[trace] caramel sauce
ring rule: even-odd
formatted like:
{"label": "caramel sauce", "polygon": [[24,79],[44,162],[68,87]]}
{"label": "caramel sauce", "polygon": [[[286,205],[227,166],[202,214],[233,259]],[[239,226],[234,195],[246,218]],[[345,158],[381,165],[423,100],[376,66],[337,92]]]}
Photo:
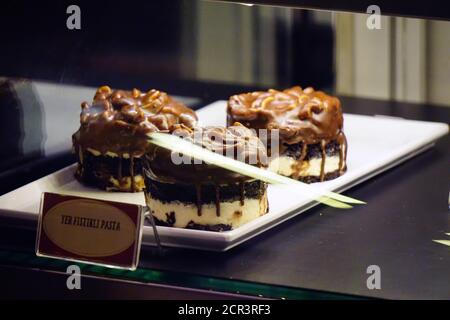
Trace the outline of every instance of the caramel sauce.
{"label": "caramel sauce", "polygon": [[309,144],[319,143],[323,139],[329,141],[334,140],[341,130],[343,126],[343,119],[340,101],[337,97],[330,96],[321,91],[316,91],[311,88],[302,89],[301,87],[297,86],[281,91],[271,89],[265,92],[260,91],[235,95],[230,97],[227,107],[228,115],[228,123],[231,124],[236,121],[240,122],[249,127],[256,129],[262,128],[269,129],[280,129],[280,143],[294,144],[303,141]]}
{"label": "caramel sauce", "polygon": [[122,180],[122,163],[123,157],[121,154],[119,157],[118,170],[117,175],[119,182],[120,184]]}
{"label": "caramel sauce", "polygon": [[308,150],[307,144],[303,142],[302,147],[302,149],[300,157],[294,166],[292,167],[293,171],[292,177],[297,180],[300,176],[300,174],[304,167],[305,162],[304,161],[305,158],[307,154]]}
{"label": "caramel sauce", "polygon": [[240,205],[243,206],[244,204],[245,197],[244,196],[244,182],[240,181],[242,182],[239,182],[240,196]]}
{"label": "caramel sauce", "polygon": [[198,216],[201,216],[202,214],[202,208],[201,191],[201,185],[199,184],[197,184],[195,185],[196,189],[196,200],[197,212]]}
{"label": "caramel sauce", "polygon": [[322,158],[321,163],[320,180],[321,182],[324,181],[325,172],[324,167],[325,169],[326,153],[326,146],[327,144],[325,140],[322,140],[321,143],[321,154]]}
{"label": "caramel sauce", "polygon": [[131,178],[130,186],[130,190],[131,192],[135,192],[136,191],[135,186],[135,181],[134,164],[134,157],[132,153],[130,156],[130,180]]}
{"label": "caramel sauce", "polygon": [[215,200],[216,212],[216,216],[220,217],[220,188],[217,184],[215,187]]}
{"label": "caramel sauce", "polygon": [[340,147],[339,152],[339,175],[343,174],[344,171],[346,166],[346,161],[347,145],[347,141],[345,135],[341,132],[337,140],[339,144]]}

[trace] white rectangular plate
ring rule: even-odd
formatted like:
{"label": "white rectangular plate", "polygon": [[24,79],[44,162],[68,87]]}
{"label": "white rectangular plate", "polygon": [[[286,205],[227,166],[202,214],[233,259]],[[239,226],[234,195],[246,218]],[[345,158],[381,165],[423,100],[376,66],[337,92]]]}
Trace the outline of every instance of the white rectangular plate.
{"label": "white rectangular plate", "polygon": [[[408,159],[432,146],[435,140],[448,133],[448,124],[408,120],[386,117],[378,117],[344,114],[345,132],[348,140],[347,171],[343,176],[333,180],[320,183],[326,190],[343,191],[371,177]],[[215,251],[225,251],[261,233],[317,204],[309,201],[297,193],[280,186],[269,186],[268,191],[270,212],[234,230],[223,232],[215,232],[163,227],[157,227],[163,245]],[[0,197],[0,215],[35,221],[37,221],[41,192],[50,192],[145,205],[144,193],[129,193],[107,192],[83,186],[73,178],[74,164],[17,189]],[[225,125],[226,113],[226,101],[217,101],[197,111],[201,125]],[[155,245],[151,226],[144,226],[143,245]]]}

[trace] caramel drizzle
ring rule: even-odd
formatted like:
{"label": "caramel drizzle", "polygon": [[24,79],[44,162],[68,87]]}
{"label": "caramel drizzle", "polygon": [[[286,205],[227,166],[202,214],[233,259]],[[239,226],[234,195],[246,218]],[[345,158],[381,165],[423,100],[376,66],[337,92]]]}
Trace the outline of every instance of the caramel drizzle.
{"label": "caramel drizzle", "polygon": [[81,177],[84,173],[83,158],[84,160],[84,151],[78,145],[77,149],[79,158],[78,161],[78,166],[79,174]]}
{"label": "caramel drizzle", "polygon": [[[339,164],[338,168],[339,172],[339,175],[342,175],[344,171],[345,165],[346,142],[345,136],[341,132],[338,137],[336,141],[338,142],[339,146]],[[293,165],[294,172],[292,176],[293,178],[298,179],[302,168],[302,165],[307,153],[307,145],[304,141],[302,147],[301,155],[299,159],[295,165]],[[327,143],[325,140],[321,140],[321,159],[320,180],[321,182],[325,180],[325,171],[326,153],[326,149]]]}
{"label": "caramel drizzle", "polygon": [[244,182],[241,181],[239,184],[240,192],[240,205],[243,206],[244,204]]}
{"label": "caramel drizzle", "polygon": [[78,147],[77,149],[78,149],[79,158],[79,162],[82,166],[83,162],[83,157],[84,157],[82,149]]}
{"label": "caramel drizzle", "polygon": [[324,171],[325,167],[326,151],[326,142],[325,140],[321,140],[321,148],[322,158],[321,163],[320,180],[321,182],[324,181]]}
{"label": "caramel drizzle", "polygon": [[301,155],[300,160],[301,161],[303,161],[305,159],[307,152],[307,146],[306,142],[303,142]]}
{"label": "caramel drizzle", "polygon": [[302,143],[302,149],[300,157],[298,161],[297,160],[297,165],[295,165],[294,171],[293,178],[298,179],[300,175],[300,172],[302,168],[303,164],[303,162],[307,154],[308,149],[307,144],[304,140]]}
{"label": "caramel drizzle", "polygon": [[[341,103],[338,98],[328,95],[321,91],[316,91],[311,87],[303,89],[298,86],[281,91],[270,89],[267,91],[259,91],[240,94],[231,96],[228,101],[227,107],[228,123],[230,125],[237,121],[255,129],[262,128],[268,128],[273,126],[281,129],[289,129],[284,133],[285,130],[281,130],[280,135],[280,141],[290,144],[294,144],[306,140],[311,144],[315,141],[322,139],[329,141],[334,139],[336,133],[342,128],[343,122]],[[313,126],[316,130],[310,130]]]}
{"label": "caramel drizzle", "polygon": [[220,187],[216,185],[215,188],[215,200],[216,212],[216,216],[220,217]]}
{"label": "caramel drizzle", "polygon": [[134,167],[134,158],[132,153],[130,156],[130,176],[131,182],[130,187],[130,191],[134,192],[135,190],[135,184]]}
{"label": "caramel drizzle", "polygon": [[345,135],[344,136],[342,132],[339,135],[338,141],[340,149],[339,150],[339,175],[342,175],[344,171],[345,164],[344,160],[347,147]]}
{"label": "caramel drizzle", "polygon": [[120,155],[119,158],[118,169],[118,173],[117,176],[118,174],[119,185],[122,181],[122,157],[124,156]]}
{"label": "caramel drizzle", "polygon": [[201,186],[200,184],[196,184],[195,186],[196,190],[196,200],[197,212],[198,216],[201,216],[202,214],[202,208],[201,191]]}

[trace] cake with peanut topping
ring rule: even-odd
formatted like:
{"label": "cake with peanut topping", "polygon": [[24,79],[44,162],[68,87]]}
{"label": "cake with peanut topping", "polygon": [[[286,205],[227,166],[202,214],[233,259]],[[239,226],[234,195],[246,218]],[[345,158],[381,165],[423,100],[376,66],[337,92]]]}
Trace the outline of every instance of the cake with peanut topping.
{"label": "cake with peanut topping", "polygon": [[145,153],[148,146],[147,134],[153,132],[170,132],[181,125],[190,128],[194,127],[197,121],[196,113],[164,92],[153,89],[147,92],[142,92],[136,88],[131,91],[113,90],[107,86],[102,86],[96,92],[92,103],[83,102],[81,105],[80,128],[72,137],[74,151],[77,157],[78,163],[75,176],[80,182],[110,191],[120,191],[133,192],[142,191],[145,186],[142,174],[142,162],[141,158]]}
{"label": "cake with peanut topping", "polygon": [[[228,124],[239,122],[248,127],[256,130],[265,129],[269,131],[278,130],[278,141],[269,141],[268,144],[278,143],[278,153],[270,154],[271,158],[269,168],[278,173],[307,183],[323,181],[333,179],[343,174],[346,170],[347,141],[343,129],[343,115],[339,99],[309,87],[304,89],[297,86],[282,91],[272,90],[246,93],[230,96],[227,106],[227,120]],[[268,150],[274,150],[268,146]]]}

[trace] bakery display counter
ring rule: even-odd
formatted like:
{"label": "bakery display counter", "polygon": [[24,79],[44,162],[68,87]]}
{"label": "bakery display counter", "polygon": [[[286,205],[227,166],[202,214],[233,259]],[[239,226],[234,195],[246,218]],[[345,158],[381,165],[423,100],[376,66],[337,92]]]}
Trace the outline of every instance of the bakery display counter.
{"label": "bakery display counter", "polygon": [[[450,286],[448,246],[433,240],[445,239],[450,229],[448,214],[448,190],[449,136],[445,136],[436,141],[434,146],[399,165],[385,171],[346,191],[345,196],[366,201],[368,205],[356,206],[350,210],[341,210],[323,205],[316,206],[224,252],[217,252],[164,246],[160,249],[149,246],[142,247],[139,267],[134,271],[114,269],[86,264],[79,264],[85,289],[77,293],[69,292],[65,286],[66,270],[71,262],[35,256],[36,222],[8,216],[0,218],[0,281],[4,284],[0,292],[1,297],[120,298],[196,298],[357,299],[375,298],[396,299],[449,299]],[[59,85],[21,82],[22,89],[29,85],[34,95],[21,95],[28,101],[15,104],[19,110],[32,102],[40,106],[35,111],[43,118],[49,119],[57,113],[58,123],[44,120],[22,128],[29,134],[39,134],[49,137],[44,144],[35,145],[30,154],[35,156],[17,166],[9,166],[7,160],[14,161],[12,152],[9,159],[5,156],[0,181],[3,186],[13,179],[17,187],[77,161],[70,151],[70,136],[78,127],[78,111],[58,113],[57,107],[60,102]],[[437,106],[339,96],[344,113],[449,123],[450,110]],[[182,91],[172,90],[177,99],[196,110],[214,101],[227,99],[231,92],[248,92],[255,88],[206,84],[211,93],[206,99],[197,89],[206,85],[193,82],[185,82]],[[66,87],[66,98],[78,102],[91,95],[96,89],[87,87]],[[381,289],[370,289],[367,283],[372,265],[378,266],[381,271]],[[17,137],[4,135],[9,146],[17,145]],[[30,288],[24,279],[35,279],[35,284]],[[26,113],[17,112],[25,117],[24,123],[30,123]],[[53,290],[42,290],[44,284],[50,286]],[[11,99],[3,99],[2,103],[11,103]],[[11,80],[17,90],[17,80]],[[186,97],[186,91],[193,94]],[[35,113],[28,113],[35,119]]]}

